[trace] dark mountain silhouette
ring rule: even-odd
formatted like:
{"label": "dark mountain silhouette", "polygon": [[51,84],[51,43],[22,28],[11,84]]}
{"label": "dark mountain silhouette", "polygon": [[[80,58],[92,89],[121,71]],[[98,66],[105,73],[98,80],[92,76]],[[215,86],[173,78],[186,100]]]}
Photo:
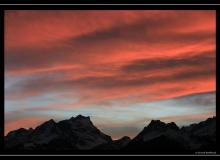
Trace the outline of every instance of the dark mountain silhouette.
{"label": "dark mountain silhouette", "polygon": [[94,150],[120,150],[124,148],[131,140],[129,137],[125,136],[120,139],[112,141],[107,142],[109,143],[102,144],[94,148]]}
{"label": "dark mountain silhouette", "polygon": [[6,149],[40,149],[46,150],[44,149],[65,150],[73,149],[80,150],[88,150],[93,148],[99,145],[112,141],[111,137],[103,133],[94,126],[89,117],[85,117],[80,115],[79,116],[70,118],[69,120],[64,120],[57,123],[53,120],[50,120],[37,127],[33,130],[20,129],[15,131],[10,132],[5,138]]}
{"label": "dark mountain silhouette", "polygon": [[112,140],[111,137],[103,133],[93,125],[89,117],[78,115],[77,117],[73,117],[68,120],[64,120],[57,123],[53,120],[48,121],[39,126],[34,129],[26,129],[22,128],[14,131],[9,132],[5,139],[5,148],[8,150],[115,150],[123,152],[138,151],[141,153],[164,153],[168,154],[175,153],[193,153],[197,151],[203,151],[216,152],[216,117],[210,118],[205,121],[185,127],[180,128],[173,122],[167,124],[158,120],[152,120],[149,125],[144,128],[138,135],[131,140],[129,137],[125,136],[117,140]]}
{"label": "dark mountain silhouette", "polygon": [[167,124],[158,120],[152,120],[150,124],[146,127],[132,140],[128,144],[124,149],[127,150],[145,150],[149,153],[187,153],[191,152],[193,153],[197,151],[206,151],[215,152],[216,148],[216,118],[214,117],[206,120],[197,124],[193,124],[187,127],[178,128],[176,124],[172,122]]}

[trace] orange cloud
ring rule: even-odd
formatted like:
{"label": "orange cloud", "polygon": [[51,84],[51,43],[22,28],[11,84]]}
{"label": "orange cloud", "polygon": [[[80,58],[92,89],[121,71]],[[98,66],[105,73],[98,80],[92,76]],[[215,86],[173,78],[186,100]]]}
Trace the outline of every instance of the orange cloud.
{"label": "orange cloud", "polygon": [[5,135],[9,134],[7,133],[15,129],[20,128],[33,128],[46,121],[51,118],[49,117],[41,117],[37,116],[39,117],[32,117],[19,119],[15,121],[7,122],[7,124],[5,126]]}
{"label": "orange cloud", "polygon": [[200,121],[211,117],[216,116],[216,113],[214,112],[208,112],[210,113],[198,114],[189,115],[179,116],[174,116],[161,118],[162,121],[171,122],[176,121],[174,122],[183,121],[193,121],[198,120]]}
{"label": "orange cloud", "polygon": [[[145,103],[158,100],[169,99],[185,95],[208,92],[216,90],[216,41],[215,37],[216,31],[216,12],[204,10],[189,11],[179,10],[165,10],[121,11],[27,11],[15,11],[9,10],[5,12],[5,77],[6,81],[5,92],[5,100],[13,103],[26,100],[35,97],[43,97],[48,94],[59,93],[66,94],[69,99],[73,97],[78,100],[64,103],[61,107],[52,101],[46,105],[40,105],[33,110],[49,111],[53,109],[59,109],[78,108],[87,106],[97,105],[97,107],[115,102],[115,105],[123,104],[123,106],[127,106],[137,103]],[[10,131],[11,128],[22,122],[18,121],[11,124],[6,123]],[[8,113],[8,106],[5,107]],[[30,124],[35,122],[30,120]],[[18,107],[17,110],[23,110]]]}

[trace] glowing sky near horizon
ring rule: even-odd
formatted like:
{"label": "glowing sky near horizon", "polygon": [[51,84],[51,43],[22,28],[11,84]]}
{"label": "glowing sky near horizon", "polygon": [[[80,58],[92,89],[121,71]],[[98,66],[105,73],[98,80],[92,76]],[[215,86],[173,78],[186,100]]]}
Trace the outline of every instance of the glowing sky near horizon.
{"label": "glowing sky near horizon", "polygon": [[115,139],[125,135],[133,137],[153,119],[159,119],[166,122],[174,121],[181,126],[200,121],[215,115],[216,105],[216,40],[216,12],[211,10],[197,10],[193,11],[173,10],[106,11],[76,10],[68,11],[48,10],[7,10],[5,15],[5,134],[21,127],[27,128],[36,126],[49,119],[62,120],[80,114],[91,117],[92,122],[105,133],[110,135]]}

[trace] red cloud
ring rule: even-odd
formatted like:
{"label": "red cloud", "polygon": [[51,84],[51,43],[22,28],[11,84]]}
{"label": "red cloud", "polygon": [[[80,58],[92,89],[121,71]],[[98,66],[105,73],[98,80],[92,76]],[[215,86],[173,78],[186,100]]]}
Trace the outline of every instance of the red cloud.
{"label": "red cloud", "polygon": [[[215,38],[216,30],[216,11],[149,11],[144,11],[5,11],[5,74],[7,78],[11,80],[22,77],[24,79],[13,84],[6,88],[5,93],[5,99],[8,100],[18,101],[29,97],[40,96],[50,93],[66,93],[70,96],[76,97],[79,100],[70,104],[63,104],[63,108],[88,106],[91,105],[106,104],[110,101],[121,101],[124,105],[128,105],[140,102],[146,102],[177,97],[194,93],[200,93],[214,91],[216,90],[216,82],[215,78],[216,66],[216,42]],[[18,121],[13,124],[6,123],[7,131],[11,129],[18,124],[23,123]],[[37,108],[44,109],[60,108],[54,104],[50,105]],[[34,123],[34,120],[27,125]]]}

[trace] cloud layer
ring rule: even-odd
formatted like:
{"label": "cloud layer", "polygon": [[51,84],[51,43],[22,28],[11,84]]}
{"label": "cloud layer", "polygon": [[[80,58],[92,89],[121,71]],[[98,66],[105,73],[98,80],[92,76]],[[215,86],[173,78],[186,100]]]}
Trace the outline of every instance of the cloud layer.
{"label": "cloud layer", "polygon": [[[97,116],[99,111],[90,110],[91,107],[96,109],[109,108],[113,111],[108,120],[110,125],[104,124],[108,132],[112,130],[112,135],[116,137],[116,132],[109,128],[113,123],[114,116],[113,112],[120,108],[128,108],[142,103],[146,104],[156,101],[161,101],[187,95],[207,93],[215,94],[216,86],[215,76],[216,70],[216,15],[215,11],[166,10],[126,11],[34,11],[17,11],[7,10],[5,14],[5,93],[6,134],[9,130],[16,128],[18,121],[22,127],[22,120],[32,119],[24,127],[36,124],[46,117],[51,116],[57,119],[68,116],[66,110],[76,115],[78,109],[84,109],[85,114]],[[124,126],[125,130],[130,133],[133,128],[125,124],[133,119],[127,115],[125,122],[118,127]],[[208,109],[198,115],[215,115],[215,108]],[[183,115],[181,121],[187,121],[187,117],[194,116],[189,112],[189,116]],[[171,109],[169,117],[176,117],[175,113]],[[140,115],[136,120],[143,119]]]}

